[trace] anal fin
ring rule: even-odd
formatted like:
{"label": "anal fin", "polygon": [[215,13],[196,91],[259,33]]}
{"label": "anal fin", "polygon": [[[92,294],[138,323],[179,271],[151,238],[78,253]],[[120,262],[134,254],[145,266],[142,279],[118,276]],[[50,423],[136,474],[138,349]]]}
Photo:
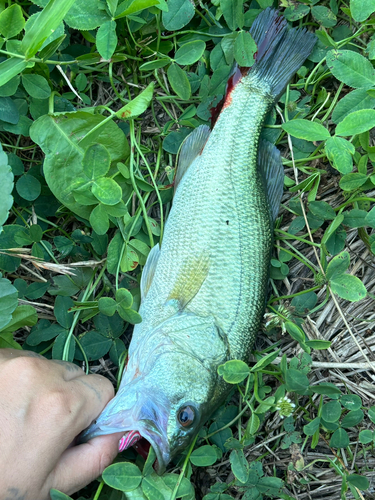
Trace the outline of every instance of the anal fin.
{"label": "anal fin", "polygon": [[258,163],[259,169],[264,178],[268,199],[270,206],[272,219],[275,220],[278,214],[283,193],[284,177],[284,169],[283,167],[280,153],[276,146],[266,140],[260,141],[258,156]]}

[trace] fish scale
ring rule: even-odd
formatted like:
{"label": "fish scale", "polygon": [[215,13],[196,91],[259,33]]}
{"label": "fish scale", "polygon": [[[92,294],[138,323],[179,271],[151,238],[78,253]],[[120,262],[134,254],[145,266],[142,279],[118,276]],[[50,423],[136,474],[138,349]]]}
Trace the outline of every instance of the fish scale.
{"label": "fish scale", "polygon": [[108,404],[96,421],[81,436],[82,442],[102,434],[124,431],[124,436],[119,445],[121,450],[140,436],[148,440],[156,452],[158,473],[163,472],[167,464],[192,441],[201,427],[229,394],[231,387],[218,374],[218,367],[230,359],[247,359],[264,312],[272,246],[273,223],[278,211],[283,189],[283,168],[278,150],[271,144],[260,140],[261,129],[267,114],[283,92],[289,81],[310,53],[316,38],[305,30],[288,30],[286,21],[274,9],[267,9],[258,16],[250,31],[258,47],[255,64],[249,69],[237,69],[231,78],[224,106],[211,134],[207,126],[200,126],[187,137],[181,148],[175,180],[175,195],[161,244],[154,247],[149,254],[141,279],[141,323],[135,326],[128,353],[129,358],[118,393]]}

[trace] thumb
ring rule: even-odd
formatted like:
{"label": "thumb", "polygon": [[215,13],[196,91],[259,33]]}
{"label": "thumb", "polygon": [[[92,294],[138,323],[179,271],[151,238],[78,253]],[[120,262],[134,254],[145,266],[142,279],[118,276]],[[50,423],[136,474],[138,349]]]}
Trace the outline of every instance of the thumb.
{"label": "thumb", "polygon": [[112,463],[118,452],[118,443],[123,433],[114,434],[96,437],[88,442],[68,449],[64,452],[50,477],[49,484],[50,488],[55,488],[67,494],[71,494],[76,492],[88,484],[102,474],[103,470]]}

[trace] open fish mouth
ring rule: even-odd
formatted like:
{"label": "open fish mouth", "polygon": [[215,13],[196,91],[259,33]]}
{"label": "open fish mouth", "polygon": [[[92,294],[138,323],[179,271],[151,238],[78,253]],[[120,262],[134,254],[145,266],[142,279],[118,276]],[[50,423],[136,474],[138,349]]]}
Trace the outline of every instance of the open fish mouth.
{"label": "open fish mouth", "polygon": [[169,455],[162,451],[155,441],[155,439],[152,439],[149,434],[147,437],[142,436],[140,432],[136,430],[131,431],[127,431],[119,441],[118,448],[119,452],[121,452],[131,447],[132,447],[145,459],[147,459],[151,445],[155,452],[156,456],[154,464],[153,463],[154,468],[158,474],[162,474],[164,472],[169,461]]}
{"label": "open fish mouth", "polygon": [[118,444],[118,449],[120,452],[132,447],[142,456],[146,458],[151,445],[154,450],[157,458],[153,468],[160,474],[164,472],[170,460],[170,448],[167,437],[167,431],[168,413],[166,409],[166,405],[160,404],[156,404],[149,398],[138,398],[133,407],[119,409],[116,404],[116,396],[107,406],[101,415],[79,436],[78,441],[82,443],[101,435],[123,432],[123,435]]}
{"label": "open fish mouth", "polygon": [[156,455],[156,459],[154,463],[154,468],[158,474],[162,474],[165,470],[170,460],[170,456],[169,451],[165,450],[165,447],[161,437],[156,433],[134,430],[130,431],[127,431],[119,441],[118,446],[119,453],[131,447],[132,447],[146,460],[151,446],[154,450]]}

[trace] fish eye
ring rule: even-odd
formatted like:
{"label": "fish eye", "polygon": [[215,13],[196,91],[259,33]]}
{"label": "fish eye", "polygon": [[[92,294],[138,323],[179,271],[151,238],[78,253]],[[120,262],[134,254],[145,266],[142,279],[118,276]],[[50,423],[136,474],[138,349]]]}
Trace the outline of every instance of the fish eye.
{"label": "fish eye", "polygon": [[188,406],[183,407],[178,411],[177,418],[180,425],[184,427],[188,427],[192,425],[195,419],[195,411],[193,407],[188,405]]}

